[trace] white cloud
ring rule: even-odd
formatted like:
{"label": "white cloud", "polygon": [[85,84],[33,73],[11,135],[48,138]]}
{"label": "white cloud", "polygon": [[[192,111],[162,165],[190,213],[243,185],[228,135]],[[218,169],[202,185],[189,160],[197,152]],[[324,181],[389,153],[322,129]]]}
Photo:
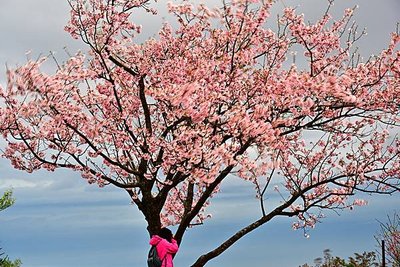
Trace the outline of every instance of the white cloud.
{"label": "white cloud", "polygon": [[0,180],[0,189],[4,189],[13,188],[13,189],[18,188],[34,188],[40,186],[48,187],[49,186],[54,183],[51,181],[47,181],[44,183],[38,184],[38,182],[26,179],[4,179]]}

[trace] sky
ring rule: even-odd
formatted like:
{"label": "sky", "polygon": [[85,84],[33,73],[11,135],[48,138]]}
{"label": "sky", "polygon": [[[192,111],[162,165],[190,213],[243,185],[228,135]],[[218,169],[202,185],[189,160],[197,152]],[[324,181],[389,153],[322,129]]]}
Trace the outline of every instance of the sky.
{"label": "sky", "polygon": [[[72,266],[93,267],[106,267],[145,266],[146,255],[149,248],[145,222],[125,192],[111,187],[101,189],[86,183],[77,173],[61,170],[51,173],[41,171],[31,174],[13,170],[8,160],[0,159],[0,194],[12,187],[16,201],[15,205],[0,213],[0,246],[12,259],[21,258],[24,267],[68,267]],[[399,210],[400,198],[398,194],[392,197],[384,196],[367,197],[370,205],[350,211],[331,213],[314,229],[309,232],[311,238],[305,238],[303,232],[291,230],[292,219],[280,218],[274,220],[245,237],[221,256],[206,265],[210,267],[225,266],[235,267],[248,266],[295,267],[321,256],[324,249],[331,249],[335,255],[347,258],[355,252],[376,250],[374,236],[380,226],[377,220],[385,221],[387,215]],[[77,41],[72,39],[62,30],[68,19],[69,6],[65,0],[0,0],[0,84],[4,86],[6,65],[11,68],[26,61],[28,50],[32,58],[54,51],[58,59],[63,60],[65,56],[64,47],[73,52],[85,48]],[[203,225],[189,230],[175,260],[176,267],[188,267],[200,254],[210,250],[259,215],[258,203],[251,188],[236,178],[232,180],[213,201],[210,211],[214,217]],[[332,11],[337,15],[345,8],[359,5],[355,18],[361,28],[366,27],[368,34],[359,44],[362,54],[367,57],[385,47],[389,39],[389,34],[400,20],[400,0],[337,0]],[[284,6],[295,5],[311,21],[325,10],[327,0],[283,0],[274,5],[274,13],[279,12]],[[161,12],[157,17],[138,17],[145,32],[145,37],[154,35],[165,13]],[[159,6],[164,6],[167,1],[160,1]]]}

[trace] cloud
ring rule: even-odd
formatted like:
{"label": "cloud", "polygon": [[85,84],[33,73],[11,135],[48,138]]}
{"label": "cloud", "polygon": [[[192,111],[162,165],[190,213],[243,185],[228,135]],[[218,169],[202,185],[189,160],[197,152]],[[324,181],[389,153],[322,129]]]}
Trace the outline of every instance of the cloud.
{"label": "cloud", "polygon": [[[4,189],[13,188],[13,189],[18,188],[34,188],[39,186],[39,184],[36,182],[31,181],[26,179],[3,179],[1,180],[0,181],[0,189]],[[44,184],[41,184],[40,186],[48,187],[49,186],[54,182],[50,181],[49,181]]]}

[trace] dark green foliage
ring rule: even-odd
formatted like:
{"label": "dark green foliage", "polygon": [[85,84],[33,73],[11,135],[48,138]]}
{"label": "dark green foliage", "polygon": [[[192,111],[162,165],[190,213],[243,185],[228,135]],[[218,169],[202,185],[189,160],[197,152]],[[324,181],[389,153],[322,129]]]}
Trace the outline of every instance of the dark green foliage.
{"label": "dark green foliage", "polygon": [[1,247],[0,250],[0,267],[20,267],[22,263],[20,259],[15,259],[17,260],[12,261],[7,257],[9,256],[5,256],[5,253],[1,251],[2,249]]}
{"label": "dark green foliage", "polygon": [[9,257],[4,255],[4,252],[1,251],[3,249],[1,248],[0,247],[0,267],[20,267],[22,263],[20,259],[16,259],[15,261],[12,261],[8,258]]}
{"label": "dark green foliage", "polygon": [[304,264],[300,267],[379,267],[380,265],[376,260],[376,256],[374,252],[363,252],[362,254],[356,253],[351,257],[347,260],[341,258],[336,256],[332,256],[331,252],[328,248],[322,253],[324,254],[322,258],[318,258],[314,260],[314,265]]}
{"label": "dark green foliage", "polygon": [[20,259],[15,259],[17,260],[12,261],[7,258],[6,258],[2,260],[1,259],[0,266],[1,267],[20,267],[22,263]]}

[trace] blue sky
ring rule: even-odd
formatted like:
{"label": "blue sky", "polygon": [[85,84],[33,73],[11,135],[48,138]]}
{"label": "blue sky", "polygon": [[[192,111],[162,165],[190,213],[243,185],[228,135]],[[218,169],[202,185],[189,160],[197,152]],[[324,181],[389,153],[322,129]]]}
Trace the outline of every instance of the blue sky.
{"label": "blue sky", "polygon": [[[28,174],[13,170],[8,161],[0,159],[0,193],[12,187],[17,201],[14,206],[0,213],[0,246],[13,258],[20,258],[26,267],[68,267],[73,266],[106,267],[145,266],[148,237],[143,219],[125,192],[109,187],[102,189],[89,185],[75,173],[69,171],[43,172]],[[349,257],[355,252],[375,250],[374,234],[380,227],[376,219],[382,220],[399,208],[400,194],[392,197],[385,196],[369,197],[369,205],[352,211],[345,211],[339,214],[331,213],[310,234],[311,238],[305,239],[301,231],[293,231],[291,227],[292,219],[278,218],[245,237],[220,257],[206,265],[211,267],[222,266],[238,267],[243,266],[295,267],[322,255],[323,249],[330,248],[336,256]],[[62,29],[68,18],[68,4],[62,0],[14,0],[0,2],[0,84],[5,85],[5,65],[12,67],[26,60],[25,52],[31,50],[33,56],[55,50],[59,58],[63,58],[63,47],[67,46],[70,51],[81,49],[80,43],[72,40]],[[214,201],[210,211],[214,217],[202,226],[189,230],[175,262],[177,266],[187,267],[203,252],[207,252],[258,215],[258,204],[250,187],[234,178]],[[337,0],[333,11],[339,15],[342,9],[359,4],[356,19],[361,27],[367,27],[368,35],[359,43],[364,56],[377,52],[385,46],[390,32],[395,29],[396,22],[400,20],[400,0]],[[284,5],[299,5],[299,10],[312,20],[324,9],[327,1],[318,0],[288,1],[278,2],[275,8],[277,13]],[[139,18],[150,33],[155,31],[161,19],[157,17],[149,19]]]}

